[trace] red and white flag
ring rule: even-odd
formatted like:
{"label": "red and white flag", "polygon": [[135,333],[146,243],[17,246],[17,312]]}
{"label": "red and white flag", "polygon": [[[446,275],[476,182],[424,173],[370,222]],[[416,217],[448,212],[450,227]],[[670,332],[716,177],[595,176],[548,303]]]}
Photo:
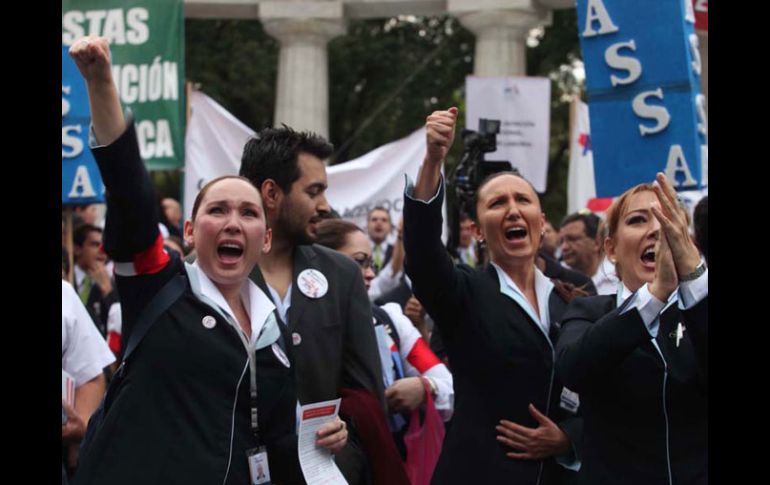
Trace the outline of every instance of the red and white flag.
{"label": "red and white flag", "polygon": [[570,116],[570,161],[568,177],[568,213],[571,214],[586,208],[600,214],[607,210],[613,198],[596,198],[593,157],[591,141],[588,105],[576,97],[572,102]]}

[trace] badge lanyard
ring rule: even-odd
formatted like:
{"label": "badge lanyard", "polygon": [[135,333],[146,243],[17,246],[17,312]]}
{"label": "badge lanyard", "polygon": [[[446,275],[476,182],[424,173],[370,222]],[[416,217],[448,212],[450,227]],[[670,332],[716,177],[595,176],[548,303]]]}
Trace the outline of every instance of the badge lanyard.
{"label": "badge lanyard", "polygon": [[256,374],[256,348],[254,354],[254,359],[249,357],[251,365],[250,368],[250,422],[251,430],[256,442],[256,447],[246,450],[250,476],[250,485],[268,485],[271,483],[267,452],[266,447],[262,444],[259,433],[257,393]]}

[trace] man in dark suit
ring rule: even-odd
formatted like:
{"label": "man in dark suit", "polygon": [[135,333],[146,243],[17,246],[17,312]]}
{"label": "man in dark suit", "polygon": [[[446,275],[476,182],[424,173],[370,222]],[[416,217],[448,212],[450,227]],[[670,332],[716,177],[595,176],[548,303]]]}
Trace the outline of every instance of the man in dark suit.
{"label": "man in dark suit", "polygon": [[[351,259],[335,251],[314,244],[317,225],[330,210],[325,194],[327,179],[324,161],[332,152],[332,146],[320,136],[285,128],[267,128],[248,141],[244,149],[240,174],[250,180],[261,192],[269,226],[272,230],[272,247],[251,274],[251,278],[273,299],[282,322],[291,336],[297,382],[297,394],[300,405],[339,398],[343,388],[362,388],[371,392],[384,408],[382,375],[370,306],[360,269]],[[357,439],[356,430],[351,426],[349,444],[336,457],[336,462],[350,484],[366,483],[366,461]]]}
{"label": "man in dark suit", "polygon": [[389,211],[383,207],[377,206],[369,211],[367,218],[367,230],[372,246],[373,269],[377,275],[389,262],[393,254],[394,246],[386,241],[392,230],[392,224]]}
{"label": "man in dark suit", "polygon": [[76,228],[73,234],[74,249],[73,253],[75,261],[74,272],[74,287],[102,336],[106,336],[107,321],[111,305],[118,302],[118,296],[114,286],[112,278],[105,266],[107,257],[102,248],[102,229],[92,224],[82,224]]}

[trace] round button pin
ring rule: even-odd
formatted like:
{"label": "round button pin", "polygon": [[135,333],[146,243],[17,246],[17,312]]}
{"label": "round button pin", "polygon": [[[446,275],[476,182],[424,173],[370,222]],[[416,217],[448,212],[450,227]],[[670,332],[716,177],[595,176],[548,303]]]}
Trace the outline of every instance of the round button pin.
{"label": "round button pin", "polygon": [[292,332],[292,341],[294,346],[299,346],[302,340],[301,335],[298,333],[294,332],[293,334]]}
{"label": "round button pin", "polygon": [[207,315],[202,319],[202,323],[205,328],[210,329],[214,328],[216,324],[216,320],[213,316]]}
{"label": "round button pin", "polygon": [[328,282],[325,276],[320,271],[313,269],[307,269],[298,274],[297,283],[300,290],[304,295],[310,298],[317,299],[322,297],[328,292]]}

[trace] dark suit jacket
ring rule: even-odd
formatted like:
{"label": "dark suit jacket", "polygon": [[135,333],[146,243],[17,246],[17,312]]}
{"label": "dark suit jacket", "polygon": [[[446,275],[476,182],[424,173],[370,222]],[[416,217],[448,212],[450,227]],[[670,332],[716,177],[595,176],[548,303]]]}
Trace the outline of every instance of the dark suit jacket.
{"label": "dark suit jacket", "polygon": [[[110,393],[110,405],[86,452],[82,454],[74,484],[148,485],[178,483],[201,485],[216,484],[239,485],[250,481],[245,451],[259,444],[251,428],[250,357],[256,362],[258,420],[261,440],[268,448],[270,467],[277,483],[303,484],[296,451],[294,374],[276,355],[271,346],[262,347],[250,356],[236,330],[213,308],[199,299],[188,284],[185,292],[158,317],[126,364],[125,377]],[[104,236],[106,251],[118,262],[134,262],[143,254],[145,263],[155,261],[160,267],[145,265],[144,273],[129,277],[117,277],[122,299],[124,342],[128,342],[138,317],[163,285],[177,274],[187,274],[180,260],[173,256],[169,262],[155,242],[161,242],[157,224],[157,210],[150,180],[139,153],[134,125],[130,123],[125,132],[111,145],[92,149],[107,189],[108,213]],[[210,328],[201,324],[203,318],[214,316],[216,324]],[[100,422],[92,419],[89,424],[96,427]],[[284,333],[275,342],[280,345]]]}
{"label": "dark suit jacket", "polygon": [[538,254],[545,262],[545,268],[543,272],[546,276],[570,283],[584,290],[590,295],[597,295],[597,290],[591,278],[581,273],[562,266],[559,262],[547,255],[544,251],[540,250]]}
{"label": "dark suit jacket", "polygon": [[[95,282],[93,283],[85,306],[96,326],[103,337],[106,337],[107,331],[107,322],[110,308],[112,304],[118,302],[118,293],[114,280],[113,282],[113,290],[108,295],[104,295],[99,287]],[[75,290],[80,291],[75,281]]]}
{"label": "dark suit jacket", "polygon": [[[342,388],[362,388],[371,391],[377,398],[385,411],[381,365],[374,330],[370,304],[359,268],[351,259],[333,250],[317,245],[302,245],[295,248],[293,269],[291,303],[288,313],[288,331],[290,335],[298,334],[301,340],[298,345],[290,345],[294,357],[298,400],[304,404],[340,398]],[[355,435],[355,429],[351,429],[349,444],[335,459],[349,482],[359,484],[359,477],[366,474],[363,455]],[[313,300],[302,293],[297,284],[298,275],[306,269],[316,269],[324,275],[328,282],[327,294]],[[270,294],[260,269],[256,266],[250,277],[266,294]]]}
{"label": "dark suit jacket", "polygon": [[[616,310],[616,294],[574,299],[564,316],[562,334],[557,347],[557,370],[567,386],[579,393],[585,429],[579,483],[592,485],[613,484],[645,485],[669,483],[669,465],[673,484],[707,484],[707,383],[708,297],[687,311],[680,311],[676,304],[671,306],[661,314],[656,349],[638,311],[634,308],[621,315],[622,306]],[[676,346],[676,329],[680,321],[686,329],[680,342]]]}
{"label": "dark suit jacket", "polygon": [[[404,210],[404,239],[406,250],[406,270],[412,281],[414,292],[440,329],[451,362],[456,397],[453,424],[446,437],[432,483],[439,485],[452,484],[561,484],[566,471],[551,458],[540,461],[510,459],[505,454],[513,450],[496,442],[496,424],[504,418],[528,427],[536,427],[537,423],[527,410],[529,402],[559,424],[575,443],[576,418],[570,418],[559,406],[562,387],[555,377],[553,345],[559,328],[553,324],[549,338],[519,305],[500,291],[500,283],[496,270],[491,265],[474,269],[462,264],[455,266],[440,239],[442,220],[440,211],[442,195],[428,205],[405,197]],[[551,320],[557,321],[567,304],[553,291],[548,302]]]}

